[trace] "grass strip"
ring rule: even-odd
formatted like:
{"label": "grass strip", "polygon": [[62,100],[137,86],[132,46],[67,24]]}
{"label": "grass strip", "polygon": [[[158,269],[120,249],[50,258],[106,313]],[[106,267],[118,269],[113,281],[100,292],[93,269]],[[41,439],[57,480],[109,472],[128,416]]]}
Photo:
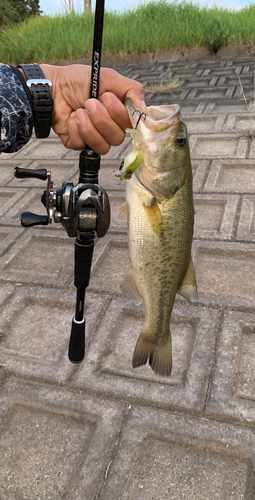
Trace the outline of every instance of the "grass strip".
{"label": "grass strip", "polygon": [[[251,46],[255,41],[255,4],[250,5],[238,11],[215,7],[210,8],[191,3],[181,2],[168,3],[161,0],[157,2],[152,2],[121,14],[116,12],[105,12],[105,18],[103,40],[103,55],[119,55],[124,58],[127,54],[160,51],[176,48],[207,47],[215,52],[222,46],[245,44]],[[60,61],[64,59],[72,60],[91,56],[93,38],[94,14],[89,12],[83,14],[73,13],[52,16],[44,15],[31,18],[25,22],[0,30],[0,61],[9,64],[36,62]]]}

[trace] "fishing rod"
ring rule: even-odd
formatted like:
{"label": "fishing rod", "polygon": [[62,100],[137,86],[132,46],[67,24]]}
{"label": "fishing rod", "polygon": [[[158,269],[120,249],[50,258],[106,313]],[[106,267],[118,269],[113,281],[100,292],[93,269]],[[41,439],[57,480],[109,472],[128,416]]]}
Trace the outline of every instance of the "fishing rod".
{"label": "fishing rod", "polygon": [[[75,249],[75,260],[74,283],[77,291],[75,316],[72,321],[72,327],[69,346],[69,351],[68,355],[71,362],[82,362],[85,352],[85,322],[84,313],[85,291],[89,283],[95,235],[95,226],[92,231],[87,230],[89,225],[86,225],[85,231],[80,231],[76,234]],[[94,35],[92,57],[91,80],[90,97],[98,99],[102,44],[103,27],[104,17],[104,0],[97,0],[96,4],[94,26]],[[81,189],[85,189],[86,184],[98,186],[96,201],[99,201],[101,195],[98,183],[98,175],[101,157],[87,145],[84,150],[80,153],[79,168],[79,183],[84,183]],[[105,192],[103,203],[106,204],[103,209],[105,213],[109,212],[106,222],[110,224],[110,204]],[[99,213],[95,204],[93,210],[92,218],[94,221],[94,226]],[[103,236],[107,230],[104,223]],[[97,229],[97,236],[102,237]],[[89,197],[92,201],[92,192]]]}
{"label": "fishing rod", "polygon": [[[76,290],[76,305],[75,314],[72,323],[68,355],[70,362],[79,363],[84,359],[85,351],[85,326],[86,322],[84,316],[85,291],[89,284],[95,236],[102,238],[108,230],[110,223],[110,205],[107,193],[98,183],[98,175],[101,157],[87,145],[80,154],[79,161],[79,181],[75,187],[71,181],[64,182],[61,189],[54,191],[54,183],[51,179],[51,173],[44,169],[34,170],[18,167],[14,168],[14,175],[18,178],[36,178],[47,181],[47,188],[40,199],[46,208],[47,215],[42,216],[28,212],[21,213],[21,224],[25,227],[30,227],[36,225],[47,225],[52,222],[61,223],[69,237],[75,238],[75,250],[74,283]],[[91,76],[90,98],[98,98],[102,43],[104,12],[104,0],[96,0]]]}

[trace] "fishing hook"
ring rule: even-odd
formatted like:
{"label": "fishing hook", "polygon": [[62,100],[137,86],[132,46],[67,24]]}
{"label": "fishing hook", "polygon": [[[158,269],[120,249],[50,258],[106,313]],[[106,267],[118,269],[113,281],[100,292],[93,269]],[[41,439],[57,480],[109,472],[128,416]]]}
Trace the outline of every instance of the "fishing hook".
{"label": "fishing hook", "polygon": [[134,110],[133,115],[136,113],[139,113],[139,116],[136,124],[135,129],[137,129],[139,123],[142,117],[144,117],[144,122],[145,120],[147,115],[143,112],[142,112],[139,110]]}
{"label": "fishing hook", "polygon": [[[124,159],[122,159],[119,169],[120,170],[121,170],[124,164]],[[121,175],[114,175],[119,177]]]}
{"label": "fishing hook", "polygon": [[[137,109],[133,111],[133,116],[135,113],[139,113],[139,115],[136,125],[134,129],[137,129],[139,123],[142,117],[144,117],[144,122],[147,116],[145,113]],[[124,158],[121,162],[119,169],[120,170],[121,170],[124,164]],[[115,174],[116,177],[120,177],[120,174]]]}

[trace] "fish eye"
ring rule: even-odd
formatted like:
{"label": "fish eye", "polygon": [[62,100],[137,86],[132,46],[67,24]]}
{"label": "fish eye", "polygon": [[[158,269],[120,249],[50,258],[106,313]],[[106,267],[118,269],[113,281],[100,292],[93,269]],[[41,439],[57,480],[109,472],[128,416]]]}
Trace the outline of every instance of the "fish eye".
{"label": "fish eye", "polygon": [[125,175],[125,179],[131,179],[132,176],[131,173],[126,173]]}
{"label": "fish eye", "polygon": [[184,147],[184,146],[186,143],[186,138],[184,134],[179,134],[176,138],[175,140],[176,144],[180,147]]}

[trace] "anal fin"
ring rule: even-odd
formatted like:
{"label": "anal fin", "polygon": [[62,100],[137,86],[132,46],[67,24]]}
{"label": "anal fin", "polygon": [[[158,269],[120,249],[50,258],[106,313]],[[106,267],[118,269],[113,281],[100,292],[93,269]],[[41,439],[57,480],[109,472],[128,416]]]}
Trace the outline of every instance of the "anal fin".
{"label": "anal fin", "polygon": [[140,305],[143,301],[143,299],[139,292],[136,284],[134,275],[132,269],[125,277],[120,287],[123,292],[124,293],[132,300],[134,301],[136,305]]}
{"label": "anal fin", "polygon": [[193,303],[197,302],[198,298],[196,281],[194,265],[191,257],[186,272],[186,273],[181,286],[178,292],[181,295],[189,301]]}

